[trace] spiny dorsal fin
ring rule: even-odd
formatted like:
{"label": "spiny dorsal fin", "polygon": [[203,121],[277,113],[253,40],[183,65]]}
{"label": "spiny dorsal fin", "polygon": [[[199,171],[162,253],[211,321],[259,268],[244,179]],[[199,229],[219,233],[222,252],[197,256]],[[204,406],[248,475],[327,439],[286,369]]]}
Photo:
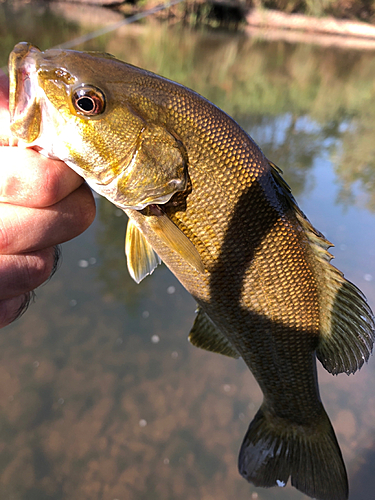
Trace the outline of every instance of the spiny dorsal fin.
{"label": "spiny dorsal fin", "polygon": [[165,213],[160,210],[160,214],[156,216],[150,217],[149,223],[153,230],[168,247],[180,255],[180,257],[196,270],[202,274],[206,271],[199,253],[192,242],[188,238],[169,218]]}
{"label": "spiny dorsal fin", "polygon": [[238,359],[241,356],[229,341],[213,323],[203,310],[201,310],[198,305],[197,314],[194,324],[188,338],[192,345],[210,351],[221,354]]}
{"label": "spiny dorsal fin", "polygon": [[135,225],[131,219],[129,219],[127,227],[125,245],[125,252],[127,259],[127,264],[130,275],[137,284],[145,277],[153,272],[156,267],[161,264],[161,260],[147,241],[142,233]]}
{"label": "spiny dorsal fin", "polygon": [[316,260],[316,276],[321,298],[320,311],[320,342],[316,352],[318,358],[326,369],[333,374],[344,372],[348,374],[353,373],[367,361],[372,352],[373,344],[375,340],[375,325],[373,313],[361,291],[353,284],[344,278],[343,274],[329,263],[333,257],[328,248],[333,246],[323,235],[314,228],[299,208],[290,192],[290,188],[280,175],[280,170],[270,162],[272,174],[287,203],[296,216],[304,231]]}

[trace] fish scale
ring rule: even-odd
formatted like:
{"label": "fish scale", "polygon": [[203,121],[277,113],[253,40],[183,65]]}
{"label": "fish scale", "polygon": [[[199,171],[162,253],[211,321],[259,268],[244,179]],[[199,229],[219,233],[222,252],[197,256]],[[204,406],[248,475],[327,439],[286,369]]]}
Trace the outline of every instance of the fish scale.
{"label": "fish scale", "polygon": [[[195,346],[237,358],[241,356],[256,378],[263,393],[263,402],[250,425],[241,446],[238,464],[241,475],[258,487],[284,486],[289,479],[297,489],[318,500],[347,500],[348,482],[344,463],[333,428],[320,400],[316,366],[316,357],[330,373],[353,373],[367,361],[372,351],[375,330],[373,314],[362,293],[331,264],[330,243],[310,223],[298,207],[279,169],[265,157],[257,145],[235,121],[201,96],[181,85],[120,61],[107,54],[60,50],[41,51],[27,43],[19,43],[13,50],[9,63],[11,130],[16,137],[46,154],[57,156],[86,179],[90,186],[125,211],[129,218],[126,240],[127,263],[131,276],[138,282],[153,271],[162,259],[198,303],[197,315],[188,339]],[[28,78],[29,89],[23,88]]]}

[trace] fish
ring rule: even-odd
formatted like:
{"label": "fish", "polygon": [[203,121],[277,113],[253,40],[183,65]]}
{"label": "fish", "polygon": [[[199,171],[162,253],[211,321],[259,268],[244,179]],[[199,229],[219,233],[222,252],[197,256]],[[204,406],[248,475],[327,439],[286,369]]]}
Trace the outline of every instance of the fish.
{"label": "fish", "polygon": [[371,356],[375,334],[374,316],[363,293],[331,264],[330,242],[311,224],[298,206],[279,168],[267,158],[248,134],[228,115],[200,95],[182,85],[119,60],[107,53],[52,49],[41,51],[30,43],[22,42],[14,47],[9,59],[11,131],[19,142],[49,157],[60,159],[85,179],[92,188],[126,213],[129,218],[125,246],[128,268],[133,279],[139,283],[163,261],[197,302],[197,314],[188,339],[194,346],[234,358],[242,358],[255,377],[263,393],[263,402],[249,426],[240,449],[238,464],[240,474],[249,482],[261,487],[284,486],[290,481],[293,486],[310,497],[320,500],[347,500],[348,480],[345,465],[333,427],[321,401],[317,376],[317,358],[331,374],[356,372]]}

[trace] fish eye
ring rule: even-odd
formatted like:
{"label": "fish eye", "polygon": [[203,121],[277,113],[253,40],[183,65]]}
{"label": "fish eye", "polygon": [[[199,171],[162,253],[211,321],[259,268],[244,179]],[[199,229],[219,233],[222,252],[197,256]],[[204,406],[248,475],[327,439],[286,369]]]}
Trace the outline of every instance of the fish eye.
{"label": "fish eye", "polygon": [[104,112],[105,108],[105,99],[103,94],[98,88],[94,87],[82,87],[75,90],[72,95],[72,102],[74,107],[78,114],[89,116],[95,116],[100,114]]}

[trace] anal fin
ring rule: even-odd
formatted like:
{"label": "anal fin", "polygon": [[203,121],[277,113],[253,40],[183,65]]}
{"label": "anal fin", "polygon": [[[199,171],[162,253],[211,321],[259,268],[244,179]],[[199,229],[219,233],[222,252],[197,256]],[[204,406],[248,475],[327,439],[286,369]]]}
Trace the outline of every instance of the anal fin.
{"label": "anal fin", "polygon": [[160,259],[139,229],[136,226],[130,218],[127,227],[125,245],[125,251],[129,273],[133,279],[138,285],[147,275],[151,274],[157,266],[162,263]]}
{"label": "anal fin", "polygon": [[188,338],[192,345],[210,351],[221,354],[238,359],[241,356],[229,341],[214,324],[204,311],[198,306],[195,321]]}

